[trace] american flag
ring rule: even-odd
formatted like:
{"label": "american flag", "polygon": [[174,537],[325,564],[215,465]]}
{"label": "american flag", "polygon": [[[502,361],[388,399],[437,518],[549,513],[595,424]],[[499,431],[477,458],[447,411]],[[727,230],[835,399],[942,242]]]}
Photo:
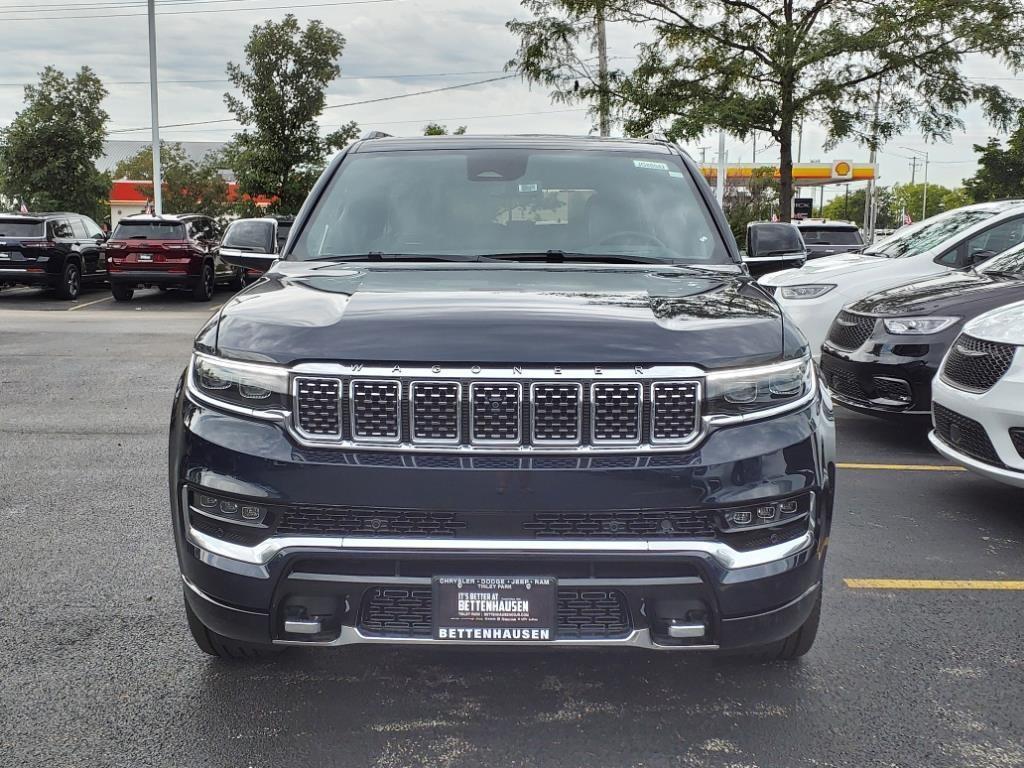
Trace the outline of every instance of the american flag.
{"label": "american flag", "polygon": [[151,200],[147,202],[144,212],[147,215],[154,215],[154,210],[153,201]]}
{"label": "american flag", "polygon": [[906,211],[903,212],[902,221],[903,225],[906,226],[912,224],[913,222],[911,215]]}
{"label": "american flag", "polygon": [[29,213],[29,210],[23,198],[20,203],[20,213],[25,214]]}

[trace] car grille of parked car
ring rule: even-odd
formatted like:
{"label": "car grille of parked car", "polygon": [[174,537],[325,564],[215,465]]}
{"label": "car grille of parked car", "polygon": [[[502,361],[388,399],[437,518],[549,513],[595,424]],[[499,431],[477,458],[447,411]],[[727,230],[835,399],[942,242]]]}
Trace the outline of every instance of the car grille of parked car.
{"label": "car grille of parked car", "polygon": [[962,334],[954,342],[943,366],[941,375],[944,381],[957,388],[978,392],[990,389],[1008,370],[1013,360],[1017,347],[1013,345],[986,341]]}
{"label": "car grille of parked car", "polygon": [[1024,459],[1024,429],[1018,428],[1008,430],[1013,444],[1019,455]]}
{"label": "car grille of parked car", "polygon": [[827,338],[834,346],[844,349],[851,350],[859,348],[871,335],[875,327],[877,318],[841,311],[832,323]]}
{"label": "car grille of parked car", "polygon": [[[359,628],[364,634],[387,637],[412,638],[428,638],[432,636],[433,624],[432,590],[428,587],[378,586],[366,591],[359,615]],[[562,588],[557,591],[556,639],[580,639],[615,638],[628,636],[632,626],[629,610],[624,594],[616,590]]]}
{"label": "car grille of parked car", "polygon": [[933,409],[935,430],[940,439],[958,451],[985,463],[1001,466],[1002,464],[983,425],[976,421],[935,403]]}
{"label": "car grille of parked car", "polygon": [[316,506],[291,506],[284,509],[275,529],[277,534],[418,537],[453,537],[467,528],[467,522],[454,513],[433,511]]}
{"label": "car grille of parked car", "polygon": [[700,427],[700,384],[696,381],[610,382],[548,381],[419,381],[301,376],[295,379],[295,426],[302,439],[325,443],[388,444],[419,448],[469,447],[484,450],[573,448],[579,446],[609,450],[652,445],[663,446],[684,445],[695,439]]}
{"label": "car grille of parked car", "polygon": [[522,523],[523,530],[537,538],[638,538],[683,536],[687,537],[708,538],[714,537],[716,533],[710,514],[703,510],[665,511],[644,511],[637,510],[620,512],[535,513],[532,520]]}

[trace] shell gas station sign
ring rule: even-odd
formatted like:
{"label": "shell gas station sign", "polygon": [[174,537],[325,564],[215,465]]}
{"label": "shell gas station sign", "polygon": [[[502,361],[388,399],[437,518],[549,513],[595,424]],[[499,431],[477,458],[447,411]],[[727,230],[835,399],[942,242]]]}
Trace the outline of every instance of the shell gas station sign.
{"label": "shell gas station sign", "polygon": [[[872,180],[876,179],[877,169],[876,164],[866,163],[855,163],[849,160],[840,159],[824,163],[793,163],[793,177],[794,185],[800,187],[829,185]],[[767,168],[777,180],[780,176],[778,164],[744,163],[729,163],[726,170],[726,184],[743,186],[755,175],[761,175]],[[709,182],[717,181],[718,169],[716,164],[705,163],[700,165],[701,172]]]}

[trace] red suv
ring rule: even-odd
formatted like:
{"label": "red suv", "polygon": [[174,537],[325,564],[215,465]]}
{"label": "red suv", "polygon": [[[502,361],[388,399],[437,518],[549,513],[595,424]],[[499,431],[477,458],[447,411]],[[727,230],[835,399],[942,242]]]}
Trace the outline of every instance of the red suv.
{"label": "red suv", "polygon": [[215,220],[204,215],[133,216],[121,219],[105,246],[109,280],[114,298],[118,301],[129,301],[138,287],[183,288],[189,290],[194,301],[209,301],[217,284],[227,284],[234,288],[242,288],[242,270],[224,263],[219,256],[220,227]]}

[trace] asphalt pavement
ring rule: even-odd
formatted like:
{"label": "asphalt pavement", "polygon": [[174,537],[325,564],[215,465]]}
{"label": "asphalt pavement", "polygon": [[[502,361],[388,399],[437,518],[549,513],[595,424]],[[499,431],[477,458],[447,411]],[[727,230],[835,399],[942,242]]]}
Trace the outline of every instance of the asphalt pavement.
{"label": "asphalt pavement", "polygon": [[[195,647],[186,630],[166,501],[166,429],[173,389],[197,329],[228,294],[201,305],[178,293],[141,292],[132,304],[115,304],[105,291],[88,291],[71,304],[19,289],[0,295],[0,766],[367,766],[378,768],[481,766],[788,768],[840,766],[1005,767],[1024,764],[1024,493],[952,469],[927,445],[925,430],[844,413],[839,417],[841,470],[818,643],[800,663],[759,665],[675,653],[434,650],[370,647],[294,650],[272,663],[241,666],[208,658]],[[920,582],[891,580],[961,580],[925,590]]]}

